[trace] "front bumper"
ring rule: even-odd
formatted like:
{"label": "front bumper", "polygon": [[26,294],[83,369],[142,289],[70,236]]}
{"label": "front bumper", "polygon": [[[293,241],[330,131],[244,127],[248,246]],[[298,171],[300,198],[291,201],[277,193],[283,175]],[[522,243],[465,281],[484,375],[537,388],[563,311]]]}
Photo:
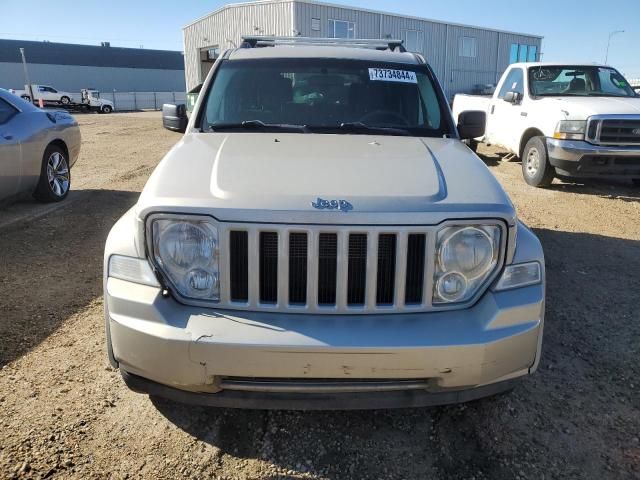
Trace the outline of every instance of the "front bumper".
{"label": "front bumper", "polygon": [[547,149],[550,164],[555,167],[558,174],[576,177],[596,177],[600,176],[630,178],[640,177],[640,145],[627,147],[603,146],[594,145],[584,141],[563,140],[547,138]]}
{"label": "front bumper", "polygon": [[[315,315],[226,311],[184,306],[170,298],[163,298],[158,288],[108,278],[106,295],[107,318],[113,354],[127,382],[133,389],[184,401],[224,406],[274,408],[373,408],[426,405],[464,401],[495,393],[511,386],[508,381],[533,371],[540,352],[544,306],[544,285],[537,285],[498,293],[488,292],[472,309],[414,314],[341,315]],[[346,383],[335,390],[308,390],[309,380],[324,382],[328,379]],[[288,388],[265,388],[260,379],[279,379],[287,382]],[[383,387],[362,391],[359,382],[370,380]],[[402,384],[413,380],[424,382],[423,388],[403,389]],[[400,386],[382,392],[389,381]],[[194,393],[187,396],[174,390]]]}

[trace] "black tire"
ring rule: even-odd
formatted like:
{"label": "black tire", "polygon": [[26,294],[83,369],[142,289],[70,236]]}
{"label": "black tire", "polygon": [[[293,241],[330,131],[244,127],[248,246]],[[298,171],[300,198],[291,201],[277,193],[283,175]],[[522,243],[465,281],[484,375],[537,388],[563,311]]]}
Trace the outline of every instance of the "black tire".
{"label": "black tire", "polygon": [[475,153],[477,153],[478,143],[476,140],[472,139],[467,139],[469,140],[464,140],[464,143]]}
{"label": "black tire", "polygon": [[49,145],[44,152],[39,182],[33,195],[38,200],[44,202],[57,202],[65,199],[70,191],[71,179],[68,155],[63,148],[57,145]]}
{"label": "black tire", "polygon": [[633,186],[636,187],[640,187],[640,178],[633,178],[632,181]]}
{"label": "black tire", "polygon": [[68,105],[70,102],[71,101],[69,97],[67,96],[62,96],[60,100],[61,103],[65,105]]}
{"label": "black tire", "polygon": [[101,110],[103,114],[108,114],[112,112],[112,107],[109,105],[104,105]]}
{"label": "black tire", "polygon": [[538,187],[548,187],[552,182],[555,176],[555,168],[549,164],[546,143],[543,137],[536,136],[530,139],[527,143],[523,151],[522,162],[522,171],[524,179],[528,185]]}

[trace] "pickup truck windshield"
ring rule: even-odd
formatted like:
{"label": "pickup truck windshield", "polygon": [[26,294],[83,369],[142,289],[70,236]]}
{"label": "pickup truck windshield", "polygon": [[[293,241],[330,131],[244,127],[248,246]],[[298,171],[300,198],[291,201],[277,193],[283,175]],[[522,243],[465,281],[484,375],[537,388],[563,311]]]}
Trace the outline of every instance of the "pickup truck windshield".
{"label": "pickup truck windshield", "polygon": [[377,134],[426,136],[441,136],[449,133],[449,122],[444,121],[445,113],[428,69],[423,66],[322,58],[314,59],[287,59],[225,60],[220,64],[207,97],[205,110],[201,120],[202,131],[249,131],[257,129],[281,129],[295,133]]}
{"label": "pickup truck windshield", "polygon": [[599,96],[622,97],[636,97],[635,93],[623,76],[616,70],[612,68],[592,66],[541,66],[529,68],[529,82],[531,95],[536,96]]}

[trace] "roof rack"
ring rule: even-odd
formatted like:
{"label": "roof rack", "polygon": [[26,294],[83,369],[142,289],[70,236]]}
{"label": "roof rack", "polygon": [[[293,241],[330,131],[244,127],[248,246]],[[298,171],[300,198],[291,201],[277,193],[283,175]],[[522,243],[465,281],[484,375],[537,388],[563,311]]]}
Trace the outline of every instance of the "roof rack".
{"label": "roof rack", "polygon": [[366,48],[378,50],[387,50],[397,52],[407,52],[403,44],[403,40],[393,39],[355,39],[333,38],[323,38],[292,36],[243,36],[240,48],[248,48],[271,47],[278,45],[303,45],[326,46],[340,46],[362,48]]}

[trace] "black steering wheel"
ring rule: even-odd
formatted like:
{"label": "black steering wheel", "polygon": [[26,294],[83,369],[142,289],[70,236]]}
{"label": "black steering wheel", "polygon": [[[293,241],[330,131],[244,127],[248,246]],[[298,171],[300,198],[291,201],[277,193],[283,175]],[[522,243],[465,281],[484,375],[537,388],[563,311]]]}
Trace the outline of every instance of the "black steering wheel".
{"label": "black steering wheel", "polygon": [[369,112],[360,118],[360,122],[367,124],[371,124],[374,126],[379,126],[383,125],[394,126],[400,125],[404,126],[408,126],[409,124],[408,120],[402,115],[396,112],[383,110],[374,110],[376,111]]}

